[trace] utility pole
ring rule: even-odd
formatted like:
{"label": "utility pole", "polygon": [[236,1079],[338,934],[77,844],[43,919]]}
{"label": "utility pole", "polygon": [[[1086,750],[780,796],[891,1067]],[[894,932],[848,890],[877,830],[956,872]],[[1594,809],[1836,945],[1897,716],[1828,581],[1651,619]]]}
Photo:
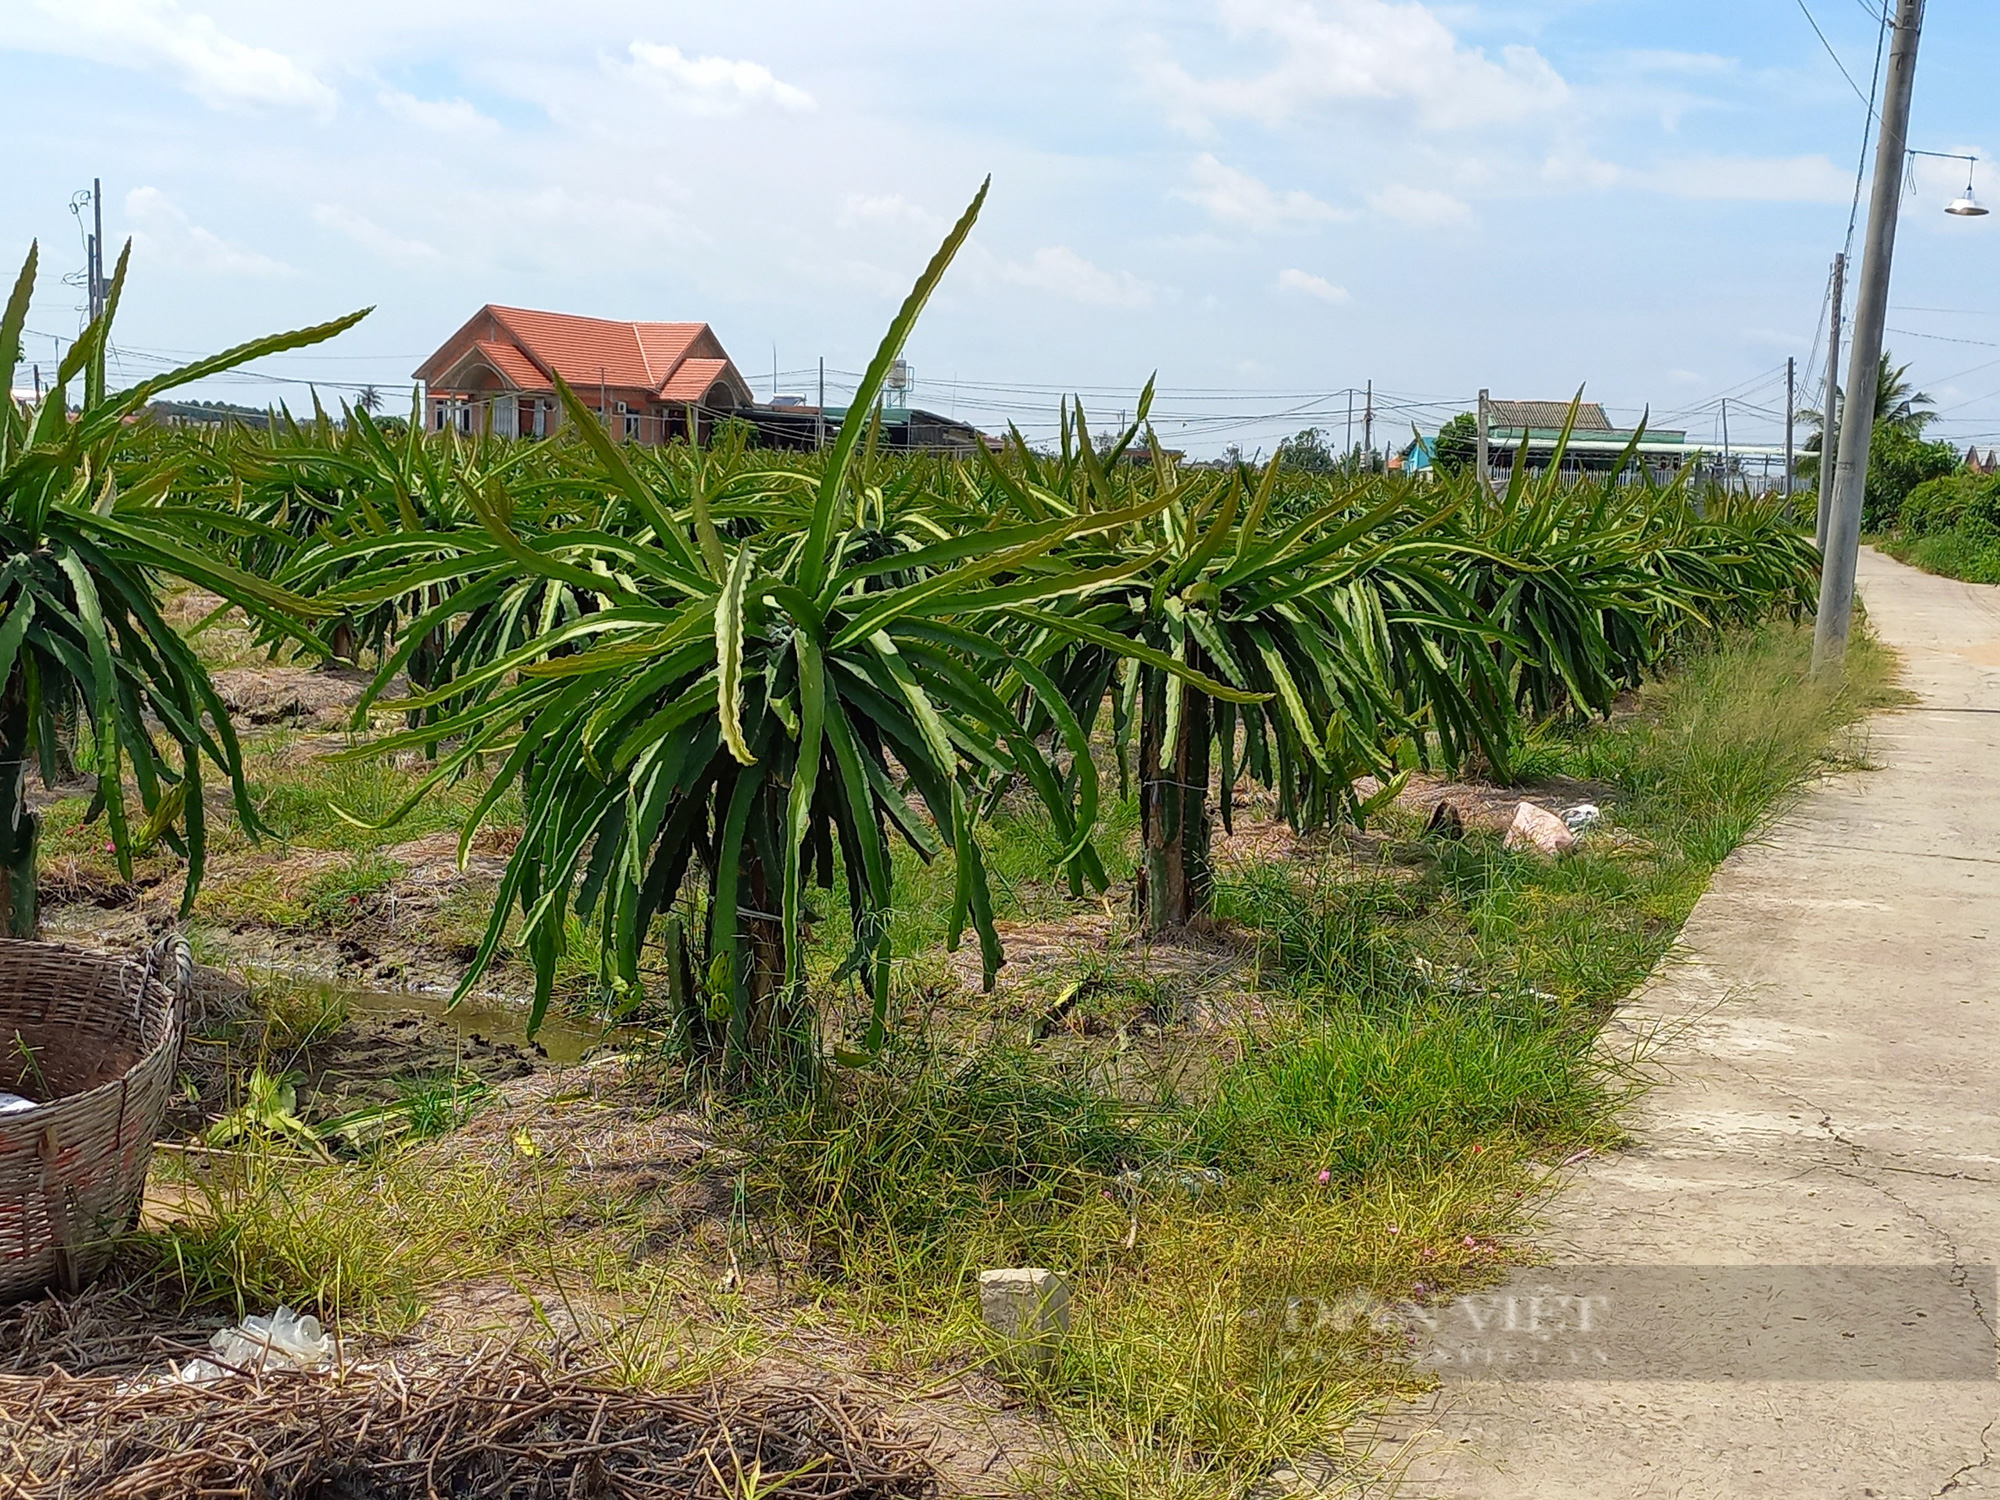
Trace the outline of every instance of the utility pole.
{"label": "utility pole", "polygon": [[[103,234],[101,192],[101,179],[93,179],[91,188],[86,192],[81,190],[72,195],[69,204],[70,212],[77,218],[86,256],[86,264],[83,272],[86,295],[87,323],[95,323],[103,314],[107,297],[106,281],[103,272]],[[90,220],[85,222],[81,213],[87,199],[92,212]]]}
{"label": "utility pole", "polygon": [[1364,443],[1368,472],[1374,472],[1373,424],[1372,379],[1367,381],[1364,421]]}
{"label": "utility pole", "polygon": [[1816,545],[1823,554],[1826,546],[1836,464],[1839,423],[1836,412],[1839,395],[1838,387],[1846,265],[1846,254],[1838,253],[1833,260],[1831,291],[1831,318],[1822,416],[1816,533]]}
{"label": "utility pole", "polygon": [[1842,666],[1851,624],[1854,584],[1895,236],[1924,0],[1899,0],[1888,65],[1845,400],[1851,419],[1842,424],[1815,629],[1813,672],[1838,672]]}
{"label": "utility pole", "polygon": [[825,444],[825,364],[824,355],[818,359],[818,389],[815,430],[815,451],[823,450]]}
{"label": "utility pole", "polygon": [[1481,388],[1478,394],[1476,421],[1476,468],[1478,483],[1482,492],[1490,494],[1492,487],[1490,464],[1489,431],[1489,389]]}
{"label": "utility pole", "polygon": [[1731,458],[1728,425],[1727,398],[1723,397],[1720,406],[1722,450],[1722,480],[1725,491],[1730,488]]}
{"label": "utility pole", "polygon": [[1793,489],[1794,441],[1794,422],[1796,402],[1795,381],[1795,358],[1788,357],[1786,371],[1787,384],[1783,494],[1787,502],[1787,512]]}
{"label": "utility pole", "polygon": [[91,321],[96,322],[105,311],[106,291],[103,269],[103,236],[101,179],[94,178],[92,189],[93,211],[93,230],[89,246],[88,294]]}

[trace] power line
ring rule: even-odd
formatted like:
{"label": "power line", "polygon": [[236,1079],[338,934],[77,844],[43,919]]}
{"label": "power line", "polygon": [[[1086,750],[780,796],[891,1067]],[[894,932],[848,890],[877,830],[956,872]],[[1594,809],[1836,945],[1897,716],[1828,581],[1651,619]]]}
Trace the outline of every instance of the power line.
{"label": "power line", "polygon": [[1864,96],[1816,20],[1803,0],[1795,1],[1827,53],[1857,98],[1863,99],[1869,110],[1871,117],[1876,113],[1872,96]]}
{"label": "power line", "polygon": [[[1866,101],[1866,114],[1844,251],[1851,255],[1853,238],[1858,219],[1858,210],[1867,168],[1868,150],[1873,126],[1880,121],[1875,102],[1880,87],[1884,52],[1891,25],[1891,17],[1886,8],[1878,17],[1878,38],[1869,94]],[[1804,0],[1798,1],[1804,10]]]}
{"label": "power line", "polygon": [[1902,337],[1914,337],[1941,342],[1979,346],[2000,348],[2000,342],[1943,335],[1912,330],[1889,328],[1887,332]]}

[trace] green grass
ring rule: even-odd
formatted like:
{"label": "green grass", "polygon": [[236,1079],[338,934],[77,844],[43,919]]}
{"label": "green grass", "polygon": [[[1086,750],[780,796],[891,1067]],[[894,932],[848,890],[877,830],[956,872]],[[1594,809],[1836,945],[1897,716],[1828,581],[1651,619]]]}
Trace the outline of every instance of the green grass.
{"label": "green grass", "polygon": [[[254,801],[263,821],[278,842],[316,848],[369,851],[447,830],[458,831],[468,810],[484,790],[484,782],[472,777],[437,789],[398,823],[377,827],[403,804],[429,769],[415,756],[393,760],[343,760],[324,755],[298,755],[287,742],[291,737],[280,733],[260,741],[247,767]],[[517,796],[496,810],[496,822],[519,821]]]}
{"label": "green grass", "polygon": [[194,910],[201,919],[226,924],[335,935],[381,916],[384,897],[402,871],[397,863],[373,852],[356,852],[323,867],[303,869],[284,863],[256,866],[235,874],[218,876],[205,883]]}
{"label": "green grass", "polygon": [[1928,572],[1980,584],[2000,584],[2000,539],[1989,532],[1970,534],[1962,530],[1952,530],[1916,537],[1890,536],[1875,539],[1875,544],[1890,556]]}
{"label": "green grass", "polygon": [[[353,914],[338,909],[347,898],[378,893],[394,875],[384,850],[446,830],[456,833],[485,784],[474,776],[437,789],[400,822],[378,826],[402,805],[427,772],[420,757],[402,757],[393,762],[335,760],[291,730],[269,730],[248,737],[245,756],[249,788],[267,834],[254,840],[244,831],[226,794],[209,789],[209,868],[201,910],[221,921],[334,931],[353,924]],[[40,854],[46,878],[60,898],[92,899],[125,886],[101,815],[91,819],[89,796],[58,798],[44,813]],[[231,874],[229,856],[280,857],[298,851],[331,851],[350,856],[338,874],[322,876],[260,867]],[[136,881],[177,884],[183,872],[181,863],[164,846],[141,851],[133,859]],[[480,909],[449,925],[447,940],[476,943],[491,905],[476,891],[467,898]],[[510,793],[495,806],[494,827],[519,826],[519,798]]]}
{"label": "green grass", "polygon": [[335,987],[273,975],[261,978],[252,985],[252,1017],[261,1012],[264,1028],[259,1050],[266,1055],[292,1057],[336,1034],[350,1019],[351,1009],[346,993]]}
{"label": "green grass", "polygon": [[1339,1014],[1259,1043],[1196,1114],[1202,1155],[1224,1167],[1272,1181],[1324,1169],[1338,1182],[1363,1186],[1381,1174],[1428,1175],[1444,1172],[1469,1152],[1554,1153],[1608,1137],[1607,1106],[1615,1097],[1589,1062],[1588,1031],[1552,1022],[1529,1005],[1513,1010],[1487,1002],[1442,1000],[1408,1006],[1391,1015]]}
{"label": "green grass", "polygon": [[545,1240],[543,1204],[522,1171],[474,1160],[442,1164],[411,1151],[361,1165],[315,1163],[263,1147],[233,1158],[191,1159],[189,1169],[165,1182],[181,1194],[180,1222],[136,1237],[130,1253],[155,1284],[190,1304],[227,1306],[239,1316],[282,1302],[354,1328],[400,1331],[416,1321],[430,1296],[451,1281],[496,1276]]}
{"label": "green grass", "polygon": [[494,1292],[525,1291],[542,1334],[610,1379],[659,1391],[697,1388],[732,1375],[764,1348],[764,1327],[714,1292],[711,1273],[645,1256],[651,1223],[631,1188],[593,1181],[590,1156],[516,1128],[500,1143],[426,1138],[454,1128],[486,1097],[484,1088],[447,1076],[405,1080],[393,1111],[409,1125],[350,1160],[318,1160],[281,1141],[253,1134],[237,1149],[213,1153],[197,1150],[157,1158],[150,1197],[169,1222],[133,1233],[123,1245],[118,1271],[162,1298],[241,1317],[283,1303],[314,1313],[345,1338],[407,1334],[455,1287],[472,1287],[478,1337],[484,1337]]}
{"label": "green grass", "polygon": [[1145,1116],[1094,1086],[1085,1069],[1048,1064],[1022,1048],[999,1044],[959,1057],[914,1039],[895,1044],[875,1068],[840,1071],[811,1099],[751,1110],[758,1143],[744,1171],[753,1206],[786,1222],[804,1259],[837,1276],[878,1255],[898,1268],[896,1281],[919,1297],[955,1283],[973,1259],[1074,1253],[1072,1216],[1091,1205],[1123,1163],[1141,1161],[1160,1148]]}

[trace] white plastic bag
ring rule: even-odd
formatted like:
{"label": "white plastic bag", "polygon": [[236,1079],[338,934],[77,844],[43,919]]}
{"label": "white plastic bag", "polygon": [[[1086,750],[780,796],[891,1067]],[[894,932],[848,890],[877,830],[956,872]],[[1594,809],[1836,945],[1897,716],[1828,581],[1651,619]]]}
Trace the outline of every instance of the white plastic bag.
{"label": "white plastic bag", "polygon": [[213,1358],[197,1359],[182,1369],[178,1378],[189,1383],[205,1383],[235,1372],[257,1373],[275,1370],[319,1370],[333,1363],[335,1342],[313,1315],[301,1315],[282,1304],[269,1316],[254,1316],[212,1335],[208,1344]]}
{"label": "white plastic bag", "polygon": [[1602,812],[1596,804],[1585,802],[1565,810],[1561,816],[1563,821],[1572,832],[1580,833],[1602,822]]}

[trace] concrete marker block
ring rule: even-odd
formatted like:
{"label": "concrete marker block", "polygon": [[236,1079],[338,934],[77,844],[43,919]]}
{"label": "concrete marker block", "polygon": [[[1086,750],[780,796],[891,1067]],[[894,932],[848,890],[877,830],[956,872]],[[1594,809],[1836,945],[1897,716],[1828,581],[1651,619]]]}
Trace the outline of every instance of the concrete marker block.
{"label": "concrete marker block", "polygon": [[1048,1362],[1070,1327],[1069,1289],[1063,1276],[1045,1268],[1005,1268],[981,1272],[979,1286],[982,1317],[988,1327],[1037,1364]]}

